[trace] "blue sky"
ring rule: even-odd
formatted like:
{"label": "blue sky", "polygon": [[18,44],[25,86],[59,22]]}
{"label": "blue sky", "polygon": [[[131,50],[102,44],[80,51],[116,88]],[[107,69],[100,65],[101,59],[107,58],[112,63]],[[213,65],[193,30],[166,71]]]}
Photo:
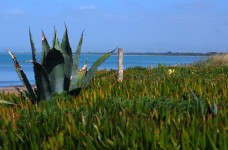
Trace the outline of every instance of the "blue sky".
{"label": "blue sky", "polygon": [[81,33],[85,29],[83,48],[83,52],[100,52],[109,51],[117,47],[122,47],[127,52],[166,52],[170,51],[175,52],[209,52],[213,51],[222,52],[228,52],[228,0],[98,0],[94,1],[90,0],[81,1],[69,0],[50,0],[46,1],[36,0],[0,0],[0,32],[1,36],[0,43],[0,49],[8,49],[19,52],[30,51],[30,46],[28,32],[30,26],[38,52],[41,51],[41,30],[44,31],[51,44],[54,26],[57,29],[59,38],[61,39],[64,31],[64,22],[67,25],[72,49],[75,50]]}

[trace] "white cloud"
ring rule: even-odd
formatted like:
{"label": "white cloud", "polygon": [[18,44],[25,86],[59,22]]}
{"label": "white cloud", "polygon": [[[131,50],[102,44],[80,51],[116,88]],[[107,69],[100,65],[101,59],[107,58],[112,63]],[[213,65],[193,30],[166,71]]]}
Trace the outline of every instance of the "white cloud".
{"label": "white cloud", "polygon": [[88,5],[86,6],[82,6],[78,8],[81,10],[90,10],[97,9],[97,7],[93,5]]}
{"label": "white cloud", "polygon": [[24,11],[20,9],[16,9],[18,8],[14,9],[6,9],[1,12],[5,15],[9,15],[14,16],[23,15],[24,13]]}

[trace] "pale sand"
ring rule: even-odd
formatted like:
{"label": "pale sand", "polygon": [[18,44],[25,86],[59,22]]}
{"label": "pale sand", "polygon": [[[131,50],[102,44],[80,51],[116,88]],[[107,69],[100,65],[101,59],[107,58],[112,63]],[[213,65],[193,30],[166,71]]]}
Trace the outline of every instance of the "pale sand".
{"label": "pale sand", "polygon": [[[10,93],[19,94],[19,93],[14,87],[10,86],[6,87],[0,87],[0,93],[4,92],[5,93]],[[25,87],[21,86],[15,86],[21,89],[25,90]]]}

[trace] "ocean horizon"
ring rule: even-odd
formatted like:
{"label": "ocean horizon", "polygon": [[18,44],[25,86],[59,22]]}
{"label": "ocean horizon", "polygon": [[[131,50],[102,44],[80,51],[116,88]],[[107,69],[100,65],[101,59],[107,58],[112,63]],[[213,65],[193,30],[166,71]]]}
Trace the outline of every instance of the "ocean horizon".
{"label": "ocean horizon", "polygon": [[[200,61],[202,61],[208,58],[207,56],[175,56],[153,55],[132,55],[124,54],[124,61],[123,59],[124,69],[137,66],[142,67],[155,67],[159,65],[159,64],[171,66],[176,65],[185,65],[193,63]],[[18,76],[15,70],[13,61],[9,55],[8,53],[0,53],[0,87],[15,86],[19,86],[23,85]],[[35,83],[32,63],[24,62],[27,60],[31,60],[31,53],[17,53],[19,52],[15,53],[15,54],[21,66],[21,67],[26,74],[31,84]],[[94,54],[95,53],[82,53],[80,57],[79,66],[82,67],[87,61],[89,69],[92,65],[94,61],[95,62],[102,54],[98,53]],[[112,69],[117,70],[118,66],[118,55],[114,54],[107,59],[98,69],[99,70],[105,69],[108,70]],[[41,56],[41,54],[37,54],[37,60],[40,60]]]}

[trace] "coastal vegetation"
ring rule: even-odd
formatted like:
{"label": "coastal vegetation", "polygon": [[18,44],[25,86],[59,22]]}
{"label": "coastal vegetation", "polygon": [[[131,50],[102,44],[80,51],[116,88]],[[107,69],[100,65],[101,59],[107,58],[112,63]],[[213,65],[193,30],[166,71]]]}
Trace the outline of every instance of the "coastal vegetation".
{"label": "coastal vegetation", "polygon": [[160,65],[155,68],[144,68],[140,67],[128,68],[124,71],[124,79],[121,83],[117,81],[117,74],[116,70],[98,70],[90,83],[79,95],[75,97],[65,93],[59,94],[55,94],[51,97],[51,101],[42,101],[38,104],[33,105],[30,101],[19,95],[11,94],[4,92],[0,93],[0,98],[16,104],[14,105],[0,104],[0,149],[228,149],[227,139],[228,125],[228,67],[224,65],[211,65],[166,66]]}
{"label": "coastal vegetation", "polygon": [[219,66],[217,67],[222,66],[228,66],[228,53],[223,53],[225,54],[216,54],[211,56],[205,61],[200,62],[195,64],[195,65],[204,66]]}
{"label": "coastal vegetation", "polygon": [[114,50],[102,56],[96,61],[94,63],[91,68],[87,72],[87,64],[85,64],[80,70],[79,65],[79,61],[83,39],[83,34],[82,32],[76,51],[74,58],[73,56],[68,36],[67,28],[65,26],[65,32],[63,36],[62,43],[59,43],[56,30],[54,31],[54,35],[51,49],[49,45],[44,33],[42,33],[42,55],[40,64],[36,61],[36,49],[32,37],[31,31],[29,31],[29,34],[32,52],[32,58],[29,62],[33,63],[33,67],[36,85],[34,89],[29,82],[26,75],[22,69],[15,55],[11,51],[7,51],[12,58],[14,62],[15,69],[20,79],[24,85],[28,91],[23,91],[17,88],[20,93],[26,97],[31,100],[32,103],[36,103],[42,100],[50,100],[53,94],[56,93],[68,92],[76,96],[80,93],[81,89],[86,87],[91,79],[94,75],[97,69],[109,56],[113,54]]}
{"label": "coastal vegetation", "polygon": [[[105,61],[114,51],[105,54],[98,59],[87,72],[87,63],[80,69],[78,65],[83,39],[83,32],[79,41],[74,58],[73,56],[68,37],[67,27],[60,44],[55,30],[51,49],[43,32],[42,41],[42,55],[40,64],[36,59],[36,49],[33,41],[31,32],[29,32],[30,40],[32,51],[32,60],[28,61],[33,64],[34,72],[36,83],[35,87],[30,84],[16,57],[11,51],[7,51],[14,61],[15,68],[18,75],[27,90],[25,91],[16,87],[19,94],[12,93],[5,91],[0,91],[0,149],[228,149],[228,115],[228,69],[227,54],[219,54],[211,56],[205,61],[194,64],[182,66],[171,66],[159,65],[154,68],[133,67],[124,70],[124,78],[121,82],[117,80],[117,70],[107,70],[105,69],[97,71],[97,67]],[[168,52],[167,55],[179,55],[179,53],[175,53]],[[209,56],[214,53],[208,53]]]}

